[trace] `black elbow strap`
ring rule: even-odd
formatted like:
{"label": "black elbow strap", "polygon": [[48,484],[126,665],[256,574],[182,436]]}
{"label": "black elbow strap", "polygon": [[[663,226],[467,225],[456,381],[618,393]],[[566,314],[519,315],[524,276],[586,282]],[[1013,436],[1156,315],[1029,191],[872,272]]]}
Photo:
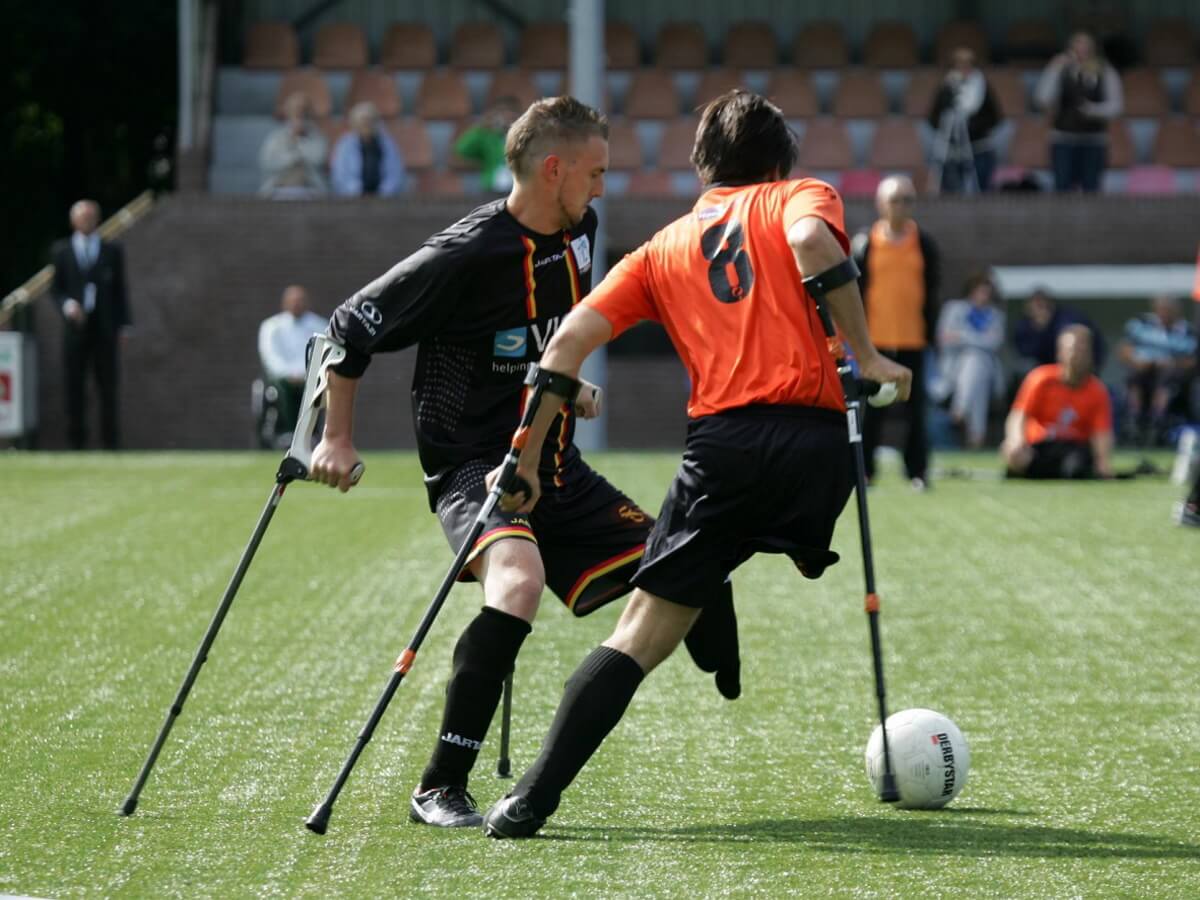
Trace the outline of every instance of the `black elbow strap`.
{"label": "black elbow strap", "polygon": [[564,374],[551,371],[543,368],[537,364],[532,364],[526,377],[525,384],[535,389],[540,388],[565,397],[568,403],[573,405],[581,388],[581,381]]}
{"label": "black elbow strap", "polygon": [[850,282],[859,279],[860,271],[852,257],[848,257],[837,264],[824,271],[802,279],[802,285],[811,297],[819,303],[823,300],[826,295]]}

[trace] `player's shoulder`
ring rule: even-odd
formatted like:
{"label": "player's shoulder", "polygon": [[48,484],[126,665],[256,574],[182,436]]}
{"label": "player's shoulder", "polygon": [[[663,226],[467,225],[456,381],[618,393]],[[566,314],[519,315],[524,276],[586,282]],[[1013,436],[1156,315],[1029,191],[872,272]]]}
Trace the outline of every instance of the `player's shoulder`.
{"label": "player's shoulder", "polygon": [[1059,379],[1061,371],[1061,367],[1056,363],[1051,363],[1038,366],[1032,369],[1026,377],[1026,382],[1031,386],[1039,386]]}
{"label": "player's shoulder", "polygon": [[425,247],[459,256],[466,255],[489,244],[501,233],[512,231],[512,217],[507,213],[505,198],[500,198],[477,207],[455,222],[425,240]]}

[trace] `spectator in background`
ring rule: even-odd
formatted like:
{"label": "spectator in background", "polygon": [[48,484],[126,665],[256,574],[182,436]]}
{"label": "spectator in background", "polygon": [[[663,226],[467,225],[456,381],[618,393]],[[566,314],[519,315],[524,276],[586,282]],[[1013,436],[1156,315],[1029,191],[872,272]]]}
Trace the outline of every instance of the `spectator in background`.
{"label": "spectator in background", "polygon": [[974,54],[969,48],[959,47],[952,54],[952,64],[936,94],[928,121],[937,132],[935,151],[941,162],[941,190],[952,193],[968,191],[972,183],[982,192],[990,189],[996,158],[992,133],[1003,118],[999,104],[983,73],[977,68]]}
{"label": "spectator in background", "polygon": [[1039,479],[1076,479],[1112,476],[1110,457],[1113,444],[1111,405],[1107,390],[1092,371],[1090,331],[1083,325],[1070,325],[1058,337],[1058,363],[1041,366],[1031,371],[1022,384],[1006,421],[1005,438],[1001,451],[1009,476]]}
{"label": "spectator in background", "polygon": [[1185,500],[1180,502],[1176,508],[1175,519],[1178,524],[1185,527],[1200,528],[1200,467],[1197,467],[1189,493]]}
{"label": "spectator in background", "polygon": [[64,358],[69,444],[72,449],[82,449],[86,442],[86,382],[89,368],[94,374],[99,393],[102,444],[105,449],[114,450],[120,447],[118,396],[119,350],[124,345],[131,323],[126,287],[124,257],[120,245],[103,241],[97,231],[100,221],[100,208],[93,200],[80,200],[71,207],[69,216],[73,231],[71,238],[55,243],[52,249],[54,272],[51,294],[64,319]]}
{"label": "spectator in background", "polygon": [[1056,190],[1063,192],[1081,188],[1085,193],[1099,190],[1102,172],[1106,166],[1108,141],[1107,132],[1109,121],[1119,116],[1123,107],[1122,85],[1116,70],[1098,55],[1095,40],[1090,34],[1080,32],[1071,37],[1066,51],[1054,57],[1040,76],[1034,94],[1036,104],[1052,114],[1051,158]]}
{"label": "spectator in background", "polygon": [[[897,175],[886,177],[878,187],[875,200],[880,217],[868,231],[857,234],[851,248],[860,270],[860,288],[865,306],[871,342],[886,356],[913,371],[911,395],[907,402],[896,405],[907,417],[907,434],[903,453],[906,472],[914,489],[923,490],[928,487],[928,444],[925,419],[925,353],[933,344],[938,311],[940,264],[937,246],[912,218],[917,192],[907,176]],[[874,455],[879,443],[885,409],[871,409],[863,420],[863,446],[868,480],[874,476]]]}
{"label": "spectator in background", "polygon": [[1121,362],[1128,368],[1126,422],[1129,437],[1143,444],[1156,444],[1164,439],[1170,416],[1174,411],[1186,418],[1187,389],[1196,369],[1197,336],[1182,314],[1181,304],[1175,297],[1160,296],[1153,299],[1151,312],[1127,322],[1118,352]]}
{"label": "spectator in background", "polygon": [[311,106],[307,96],[298,92],[287,97],[284,103],[285,122],[269,134],[260,149],[259,162],[264,178],[260,193],[278,199],[304,198],[327,192],[327,182],[322,171],[327,153],[327,140],[311,119]]}
{"label": "spectator in background", "polygon": [[483,190],[499,193],[507,193],[512,189],[513,177],[506,164],[505,151],[505,140],[509,128],[521,112],[518,102],[513,97],[500,97],[484,113],[479,122],[463,131],[454,144],[456,155],[478,164]]}
{"label": "spectator in background", "polygon": [[354,106],[349,113],[350,130],[336,142],[331,159],[331,176],[335,193],[346,196],[358,196],[372,194],[391,196],[401,192],[405,177],[405,169],[400,153],[391,137],[379,124],[379,114],[373,103],[365,101]]}
{"label": "spectator in background", "polygon": [[1054,363],[1057,358],[1057,340],[1062,331],[1069,326],[1078,324],[1086,326],[1091,331],[1093,364],[1095,370],[1100,371],[1105,360],[1107,348],[1102,336],[1096,327],[1087,317],[1076,311],[1058,304],[1047,288],[1039,287],[1034,289],[1026,302],[1023,315],[1016,324],[1013,341],[1016,352],[1020,358],[1021,376],[1036,366]]}
{"label": "spectator in background", "polygon": [[258,337],[258,346],[261,363],[269,387],[275,390],[278,416],[275,426],[275,433],[282,444],[289,443],[297,421],[306,377],[306,349],[308,341],[314,334],[324,332],[327,323],[325,319],[308,310],[308,296],[305,288],[299,285],[289,285],[283,292],[281,303],[282,311],[261,322]]}
{"label": "spectator in background", "polygon": [[1005,338],[1005,315],[998,306],[996,287],[988,275],[975,275],[968,280],[964,288],[965,299],[949,300],[942,308],[937,327],[937,340],[941,366],[941,394],[949,403],[950,415],[955,424],[964,428],[967,448],[980,450],[986,439],[989,406],[993,398],[1001,399],[1005,387],[1003,369],[999,353]]}

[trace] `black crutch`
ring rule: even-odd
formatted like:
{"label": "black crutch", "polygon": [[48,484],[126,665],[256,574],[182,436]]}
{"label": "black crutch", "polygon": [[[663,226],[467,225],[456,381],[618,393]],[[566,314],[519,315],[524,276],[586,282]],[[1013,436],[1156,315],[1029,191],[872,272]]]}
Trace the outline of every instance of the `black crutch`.
{"label": "black crutch", "polygon": [[505,680],[503,690],[501,734],[499,753],[497,764],[497,777],[504,779],[511,778],[510,742],[513,684],[513,675],[511,671]]}
{"label": "black crutch", "polygon": [[[136,810],[141,792],[204,662],[287,486],[293,481],[307,479],[312,453],[312,439],[327,384],[327,370],[345,359],[345,349],[323,335],[315,335],[310,341],[308,371],[297,424],[291,446],[278,468],[273,489],[183,681],[133,787],[119,810],[120,815],[129,816]],[[357,483],[364,468],[360,462],[351,473],[351,480]]]}

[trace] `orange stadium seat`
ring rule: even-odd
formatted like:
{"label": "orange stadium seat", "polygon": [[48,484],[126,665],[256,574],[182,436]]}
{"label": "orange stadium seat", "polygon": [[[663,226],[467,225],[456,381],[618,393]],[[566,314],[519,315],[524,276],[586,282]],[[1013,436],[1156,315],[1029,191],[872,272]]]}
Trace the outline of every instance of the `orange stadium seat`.
{"label": "orange stadium seat", "polygon": [[905,21],[879,22],[871,28],[864,45],[863,54],[863,63],[868,66],[892,68],[910,68],[919,65],[919,48],[916,35],[912,27]]}
{"label": "orange stadium seat", "polygon": [[635,29],[629,23],[610,21],[605,26],[605,47],[607,68],[611,70],[623,70],[637,68],[641,62],[641,56],[638,38]]}
{"label": "orange stadium seat", "polygon": [[853,164],[853,151],[843,123],[838,119],[831,117],[818,117],[807,122],[800,148],[798,160],[798,166],[806,171],[850,168]]}
{"label": "orange stadium seat", "polygon": [[890,117],[879,121],[872,137],[868,157],[868,166],[884,170],[901,170],[912,172],[925,169],[926,159],[916,127],[911,119],[900,117]]}
{"label": "orange stadium seat", "polygon": [[324,69],[352,69],[364,67],[368,64],[368,47],[366,37],[362,27],[355,23],[339,22],[323,25],[317,31],[314,39],[313,56],[313,66]]}
{"label": "orange stadium seat", "polygon": [[1191,79],[1184,97],[1183,106],[1183,112],[1190,116],[1196,117],[1200,117],[1200,68],[1194,68],[1192,72]]}
{"label": "orange stadium seat", "polygon": [[460,25],[454,30],[449,57],[452,66],[467,69],[478,69],[499,68],[505,64],[505,51],[503,39],[499,29],[495,24],[486,22],[468,22]]}
{"label": "orange stadium seat", "polygon": [[345,107],[347,111],[360,102],[368,101],[373,103],[383,118],[387,119],[399,116],[402,111],[401,99],[394,80],[388,75],[375,69],[361,69],[354,72],[346,98]]}
{"label": "orange stadium seat", "polygon": [[568,33],[567,24],[562,21],[547,21],[528,24],[521,32],[516,60],[520,66],[533,69],[566,69],[568,62]]}
{"label": "orange stadium seat", "polygon": [[883,176],[878,169],[852,169],[842,172],[840,180],[840,192],[843,196],[854,197],[861,197],[874,196]]}
{"label": "orange stadium seat", "polygon": [[843,72],[833,95],[832,112],[835,116],[847,118],[865,118],[883,116],[888,112],[887,99],[877,73],[871,70],[850,69]]}
{"label": "orange stadium seat", "polygon": [[757,21],[745,21],[732,24],[726,34],[723,55],[723,62],[725,66],[738,69],[760,69],[771,68],[777,65],[779,58],[779,51],[775,31],[768,23]]}
{"label": "orange stadium seat", "polygon": [[905,115],[921,119],[927,119],[931,111],[936,93],[944,77],[944,70],[931,68],[919,68],[911,71],[909,81],[906,86],[901,107]]}
{"label": "orange stadium seat", "polygon": [[819,114],[819,102],[809,73],[792,67],[776,69],[773,73],[766,94],[782,111],[785,116],[790,119],[815,117]]}
{"label": "orange stadium seat", "polygon": [[434,67],[437,62],[437,50],[434,36],[430,27],[422,23],[393,23],[386,31],[383,38],[380,53],[380,64],[383,68],[391,70],[408,69],[426,69]]}
{"label": "orange stadium seat", "polygon": [[300,58],[298,39],[291,25],[285,22],[257,22],[247,28],[242,65],[246,68],[255,69],[289,69],[298,65]]}
{"label": "orange stadium seat", "polygon": [[637,70],[632,78],[625,102],[625,114],[632,118],[673,118],[680,113],[680,102],[676,86],[670,74],[662,69],[650,68]]}
{"label": "orange stadium seat", "polygon": [[1017,120],[1009,150],[1009,161],[1012,165],[1027,169],[1047,169],[1050,163],[1049,128],[1044,118],[1028,116]]}
{"label": "orange stadium seat", "polygon": [[707,38],[701,26],[694,22],[668,22],[659,30],[655,52],[655,64],[660,67],[670,69],[703,69],[708,65],[709,57]]}
{"label": "orange stadium seat", "polygon": [[489,106],[499,98],[508,97],[514,98],[522,110],[526,108],[542,95],[529,71],[525,69],[511,68],[497,70],[493,75],[486,94],[485,105]]}
{"label": "orange stadium seat", "polygon": [[728,68],[711,68],[704,71],[697,86],[695,97],[695,105],[699,107],[732,89],[745,87],[738,72]]}
{"label": "orange stadium seat", "polygon": [[978,22],[970,20],[960,20],[946,23],[939,31],[935,40],[934,61],[941,66],[949,66],[954,50],[960,47],[966,47],[974,52],[977,64],[981,65],[989,61],[991,57],[988,38],[986,32]]}
{"label": "orange stadium seat", "polygon": [[667,170],[687,170],[692,168],[690,157],[694,143],[698,121],[693,117],[681,117],[668,122],[662,136],[659,152],[659,168]]}
{"label": "orange stadium seat", "polygon": [[1027,18],[1014,21],[1006,30],[1004,42],[1006,58],[1011,61],[1016,60],[1041,62],[1047,60],[1061,49],[1061,42],[1056,29],[1050,20],[1042,18]]}
{"label": "orange stadium seat", "polygon": [[1155,138],[1152,159],[1155,164],[1183,168],[1200,168],[1200,135],[1194,121],[1184,116],[1172,116],[1161,121]]}
{"label": "orange stadium seat", "polygon": [[332,100],[329,87],[320,73],[310,68],[297,68],[285,72],[277,93],[274,113],[277,118],[284,118],[283,105],[287,98],[296,93],[302,93],[308,97],[313,116],[319,120],[328,117],[332,111]]}
{"label": "orange stadium seat", "polygon": [[1190,66],[1197,60],[1196,47],[1196,39],[1189,20],[1180,18],[1155,20],[1149,27],[1144,44],[1144,56],[1147,64],[1153,66]]}
{"label": "orange stadium seat", "polygon": [[459,173],[439,170],[426,170],[417,173],[417,191],[422,194],[453,196],[459,196],[465,193],[465,187],[463,179]]}
{"label": "orange stadium seat", "polygon": [[471,103],[467,86],[458,72],[451,70],[441,70],[428,72],[422,80],[416,100],[416,114],[425,120],[450,119],[460,119],[471,115]]}
{"label": "orange stadium seat", "polygon": [[1136,163],[1136,152],[1127,123],[1120,119],[1114,119],[1109,122],[1107,134],[1109,139],[1107,159],[1108,168],[1118,169],[1129,168]]}
{"label": "orange stadium seat", "polygon": [[665,170],[658,169],[632,172],[625,192],[629,195],[659,197],[673,194],[673,185],[670,173]]}
{"label": "orange stadium seat", "polygon": [[635,171],[641,169],[644,163],[642,148],[636,130],[631,122],[625,118],[614,118],[609,121],[609,169],[616,171]]}
{"label": "orange stadium seat", "polygon": [[986,70],[985,75],[993,91],[1002,113],[1005,117],[1014,118],[1025,115],[1029,107],[1028,91],[1019,71],[1010,67],[994,67]]}
{"label": "orange stadium seat", "polygon": [[432,143],[422,120],[412,117],[388,121],[384,124],[396,144],[403,158],[405,166],[410,172],[421,172],[432,168],[434,163]]}
{"label": "orange stadium seat", "polygon": [[849,64],[849,50],[842,25],[835,21],[815,21],[807,24],[798,31],[792,43],[792,57],[794,65],[809,68],[840,68]]}
{"label": "orange stadium seat", "polygon": [[1133,117],[1155,117],[1167,114],[1170,109],[1167,94],[1159,75],[1158,70],[1145,68],[1126,70],[1121,76],[1124,101],[1123,115]]}

